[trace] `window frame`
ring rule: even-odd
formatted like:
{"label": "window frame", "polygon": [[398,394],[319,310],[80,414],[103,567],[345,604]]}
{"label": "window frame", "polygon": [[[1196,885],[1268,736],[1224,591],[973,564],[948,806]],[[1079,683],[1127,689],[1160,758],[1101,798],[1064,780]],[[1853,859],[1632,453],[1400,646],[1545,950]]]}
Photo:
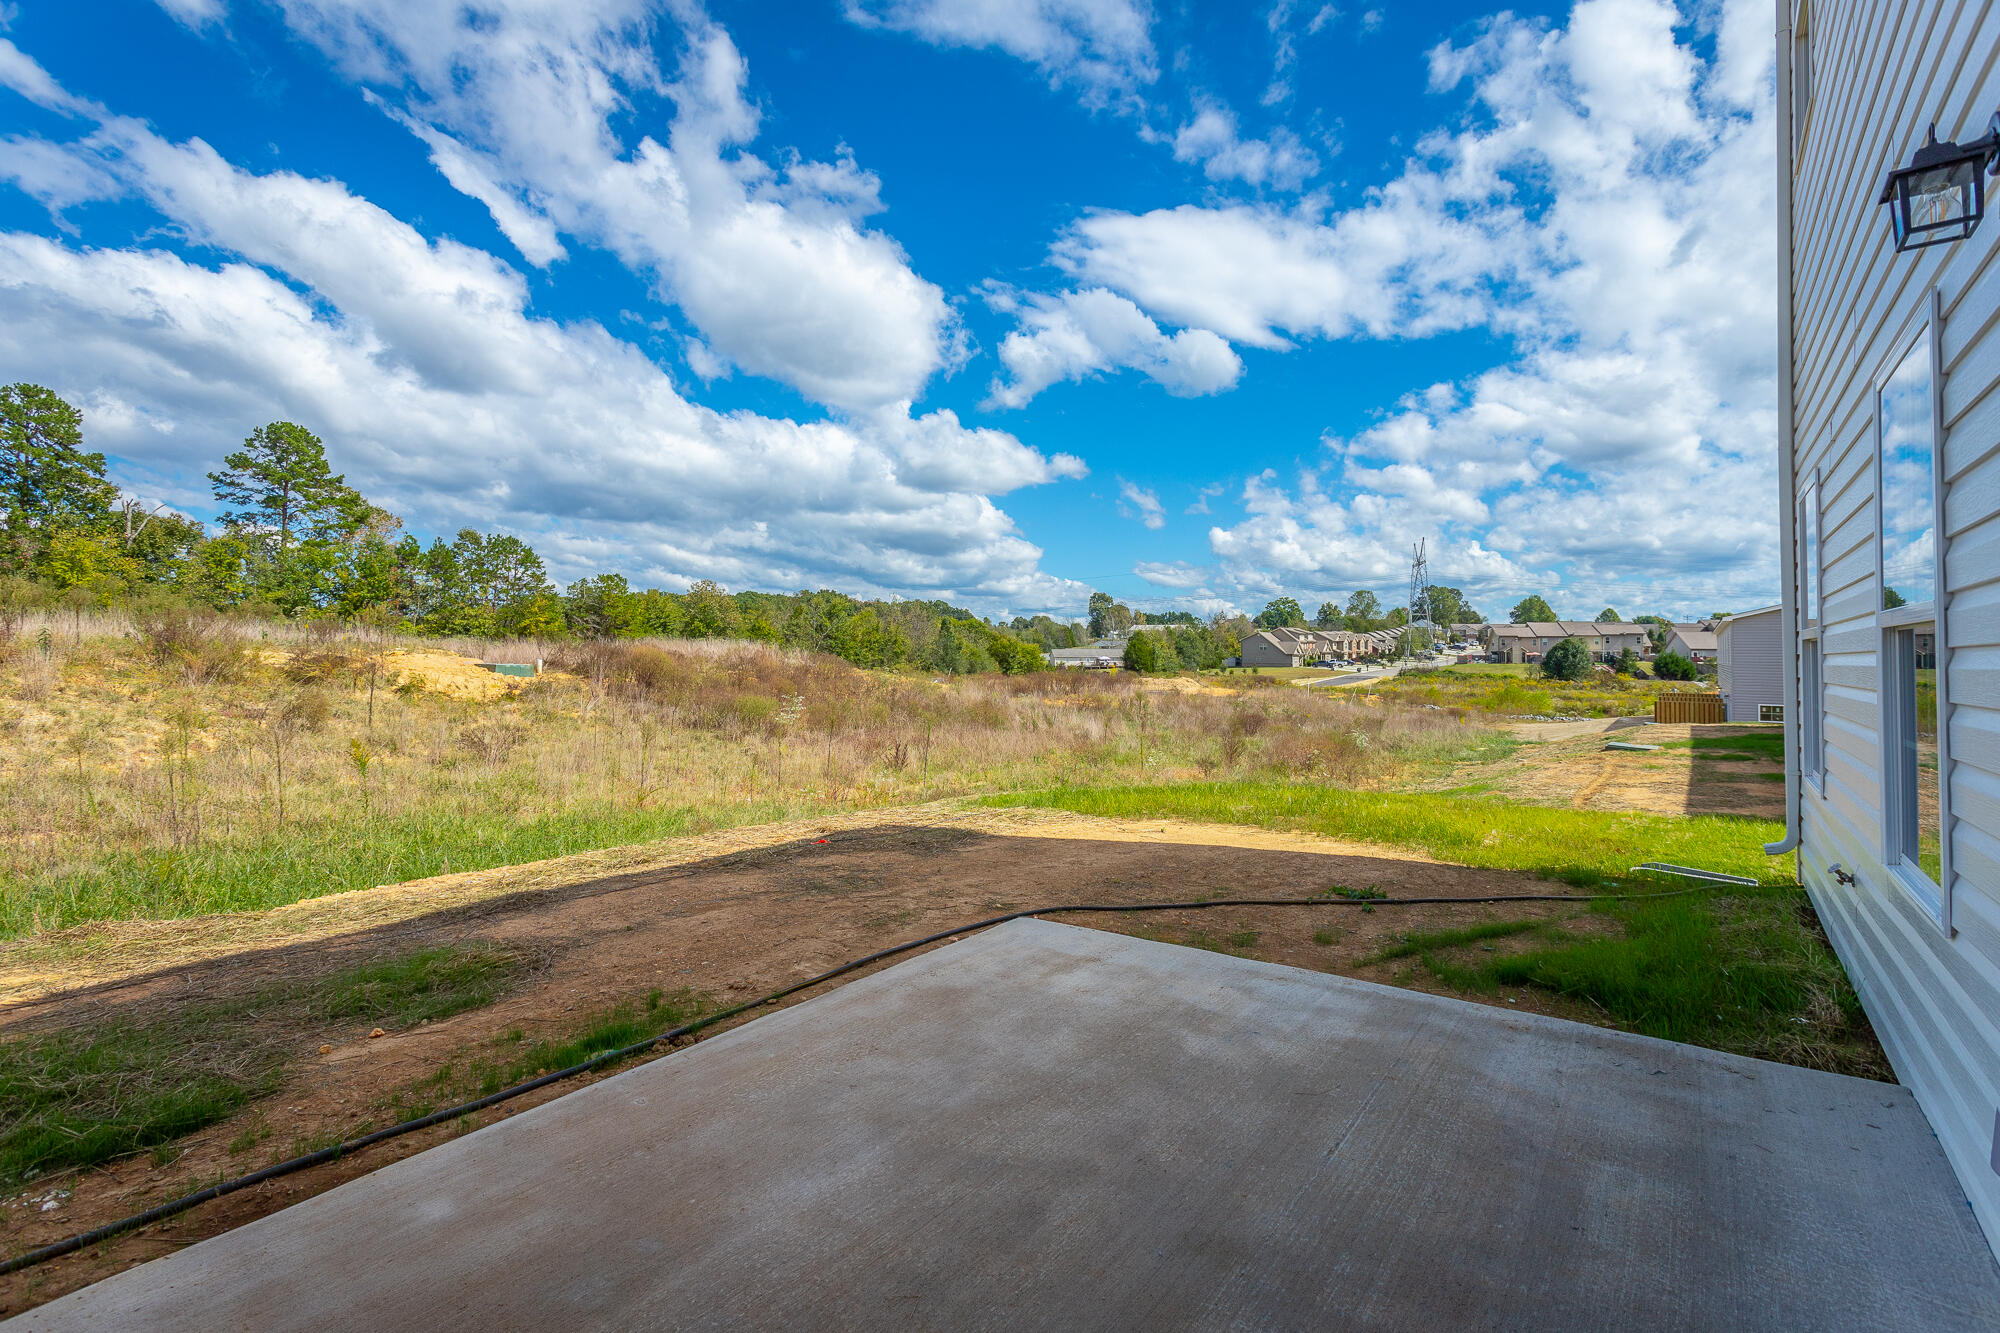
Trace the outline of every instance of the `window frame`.
{"label": "window frame", "polygon": [[1824,660],[1820,635],[1816,632],[1801,637],[1800,654],[1800,773],[1802,781],[1823,797],[1825,790],[1825,713]]}
{"label": "window frame", "polygon": [[1797,577],[1800,606],[1798,641],[1800,777],[1818,794],[1824,796],[1825,748],[1825,698],[1821,619],[1824,578],[1820,468],[1816,466],[1806,474],[1807,482],[1798,494],[1798,549]]}
{"label": "window frame", "polygon": [[1815,467],[1808,475],[1807,484],[1799,491],[1797,520],[1799,527],[1799,588],[1801,632],[1817,633],[1821,623],[1824,597],[1824,541],[1819,470]]}
{"label": "window frame", "polygon": [[[1882,862],[1893,880],[1909,893],[1948,936],[1954,936],[1951,837],[1948,675],[1947,596],[1944,580],[1944,513],[1946,494],[1943,460],[1943,368],[1940,330],[1942,310],[1941,293],[1935,286],[1926,292],[1919,307],[1918,326],[1898,339],[1872,379],[1875,588],[1873,621],[1877,659],[1877,708]],[[1886,579],[1883,530],[1886,520],[1883,456],[1883,390],[1908,357],[1922,346],[1930,359],[1932,509],[1933,513],[1932,600],[1888,609],[1879,606]],[[1906,727],[1914,725],[1913,713],[1904,708],[1900,690],[1892,697],[1892,681],[1900,680],[1901,636],[1913,626],[1931,623],[1936,657],[1939,871],[1936,884],[1904,853],[1902,812],[1918,793],[1902,791],[1900,754]]]}

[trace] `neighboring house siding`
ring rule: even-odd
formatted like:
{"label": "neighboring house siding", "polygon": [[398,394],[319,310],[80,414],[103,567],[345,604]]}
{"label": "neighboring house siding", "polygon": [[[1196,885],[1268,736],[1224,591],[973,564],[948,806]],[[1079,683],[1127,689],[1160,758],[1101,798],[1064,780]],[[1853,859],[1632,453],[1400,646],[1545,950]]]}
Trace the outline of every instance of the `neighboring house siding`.
{"label": "neighboring house siding", "polygon": [[[1796,171],[1786,160],[1794,126],[1780,96],[1780,185],[1789,170],[1792,326],[1791,441],[1801,495],[1816,478],[1821,511],[1824,788],[1802,787],[1800,872],[1900,1077],[1916,1094],[1992,1243],[2000,1242],[2000,1177],[1990,1165],[2000,1094],[2000,257],[2000,220],[1990,215],[1972,239],[1898,256],[1877,197],[1887,168],[1906,162],[1932,120],[1944,140],[1978,137],[2000,101],[2000,5],[1953,0],[1812,0],[1804,40],[1812,70],[1812,101]],[[1937,289],[1944,570],[1939,596],[1942,763],[1947,931],[1927,905],[1885,870],[1884,766],[1878,674],[1880,589],[1875,554],[1878,521],[1874,390],[1880,376],[1928,316]],[[1794,0],[1778,0],[1780,62],[1791,62]]]}
{"label": "neighboring house siding", "polygon": [[1717,648],[1714,632],[1704,630],[1686,630],[1677,628],[1668,636],[1663,650],[1703,662],[1711,662],[1716,658]]}
{"label": "neighboring house siding", "polygon": [[1726,704],[1726,719],[1732,722],[1758,722],[1764,706],[1782,706],[1785,697],[1784,668],[1781,653],[1781,621],[1777,608],[1727,619],[1718,630],[1717,684]]}
{"label": "neighboring house siding", "polygon": [[1286,667],[1300,665],[1301,657],[1291,644],[1280,644],[1267,633],[1257,633],[1242,640],[1240,648],[1240,659],[1243,666],[1261,666]]}

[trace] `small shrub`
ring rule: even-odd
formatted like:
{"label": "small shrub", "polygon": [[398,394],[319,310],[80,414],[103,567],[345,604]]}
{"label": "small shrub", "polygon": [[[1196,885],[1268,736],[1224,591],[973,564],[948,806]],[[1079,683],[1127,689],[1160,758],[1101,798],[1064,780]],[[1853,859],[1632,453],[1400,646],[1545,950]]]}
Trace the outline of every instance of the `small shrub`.
{"label": "small shrub", "polygon": [[284,672],[287,679],[300,684],[324,684],[360,674],[366,664],[361,659],[332,646],[318,646],[297,650],[286,661]]}
{"label": "small shrub", "polygon": [[1566,681],[1580,681],[1592,674],[1593,665],[1588,649],[1579,639],[1567,638],[1547,650],[1541,665],[1543,676]]}
{"label": "small shrub", "polygon": [[188,683],[222,683],[238,680],[244,675],[251,659],[247,649],[234,633],[220,627],[212,615],[183,607],[172,607],[139,616],[136,623],[138,635],[149,657],[159,666],[178,668]]}
{"label": "small shrub", "polygon": [[1659,654],[1654,664],[1654,675],[1662,680],[1693,681],[1697,679],[1699,674],[1694,663],[1684,655],[1670,651]]}
{"label": "small shrub", "polygon": [[737,721],[745,731],[775,732],[778,728],[778,721],[781,709],[778,699],[763,695],[740,695],[731,701],[731,707]]}
{"label": "small shrub", "polygon": [[306,688],[290,696],[281,703],[277,711],[277,720],[285,729],[308,732],[316,732],[322,729],[331,716],[331,704],[325,693],[316,688]]}

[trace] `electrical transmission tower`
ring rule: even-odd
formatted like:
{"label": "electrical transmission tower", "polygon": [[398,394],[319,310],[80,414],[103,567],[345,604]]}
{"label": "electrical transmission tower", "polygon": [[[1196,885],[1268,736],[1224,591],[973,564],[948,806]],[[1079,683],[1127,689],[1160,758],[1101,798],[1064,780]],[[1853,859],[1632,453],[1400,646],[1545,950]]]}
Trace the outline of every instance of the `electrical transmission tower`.
{"label": "electrical transmission tower", "polygon": [[1406,656],[1415,651],[1417,630],[1430,627],[1430,586],[1426,548],[1427,539],[1420,539],[1412,548],[1413,555],[1411,571],[1408,610],[1410,632],[1406,642]]}

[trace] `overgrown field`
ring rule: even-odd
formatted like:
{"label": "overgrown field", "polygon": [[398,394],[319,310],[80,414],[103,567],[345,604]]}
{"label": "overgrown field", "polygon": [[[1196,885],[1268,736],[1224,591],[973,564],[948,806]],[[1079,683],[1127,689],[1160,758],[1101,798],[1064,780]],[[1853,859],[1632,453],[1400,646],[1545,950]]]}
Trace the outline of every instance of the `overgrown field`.
{"label": "overgrown field", "polygon": [[138,624],[122,636],[46,632],[11,641],[0,680],[0,938],[94,921],[261,909],[324,894],[741,824],[1072,781],[1100,785],[1264,776],[1368,788],[1416,767],[1494,754],[1508,742],[1449,713],[1371,708],[1270,683],[1232,695],[1152,689],[1130,675],[1075,672],[945,679],[860,671],[834,658],[739,642],[626,642],[563,648],[546,675],[511,683],[421,644],[304,636],[252,641],[227,624],[178,617]]}
{"label": "overgrown field", "polygon": [[1409,671],[1361,688],[1378,697],[1404,703],[1462,709],[1497,715],[1604,717],[1651,715],[1656,695],[1696,689],[1689,683],[1623,678],[1604,671],[1578,683],[1555,680],[1532,673],[1496,675],[1494,668],[1471,665]]}

